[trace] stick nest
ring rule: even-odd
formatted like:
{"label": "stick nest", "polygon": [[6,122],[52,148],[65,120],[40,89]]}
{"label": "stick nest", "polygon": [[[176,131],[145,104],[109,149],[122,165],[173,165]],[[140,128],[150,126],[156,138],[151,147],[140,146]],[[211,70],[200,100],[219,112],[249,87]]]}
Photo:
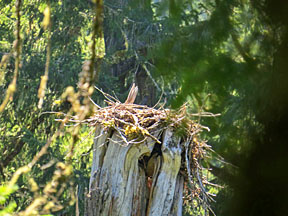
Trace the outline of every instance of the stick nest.
{"label": "stick nest", "polygon": [[187,200],[197,200],[196,209],[204,209],[205,213],[208,208],[212,212],[208,203],[213,199],[206,191],[205,185],[210,184],[207,180],[206,172],[201,163],[207,157],[207,154],[212,149],[207,145],[205,141],[201,140],[199,136],[203,129],[209,130],[209,128],[203,126],[196,121],[192,120],[192,117],[198,116],[216,116],[210,113],[194,114],[188,114],[186,110],[186,105],[184,105],[177,111],[162,108],[156,109],[141,105],[131,104],[125,104],[118,102],[109,101],[107,107],[101,108],[99,106],[94,115],[86,121],[92,126],[101,125],[107,130],[113,129],[117,131],[122,140],[120,144],[125,146],[142,142],[149,137],[161,145],[161,141],[154,135],[162,132],[168,128],[173,130],[176,136],[181,136],[182,162],[180,171],[186,180],[186,185],[188,189],[187,196]]}
{"label": "stick nest", "polygon": [[162,142],[152,135],[158,131],[163,130],[169,127],[174,129],[177,135],[187,139],[187,138],[192,136],[194,137],[198,134],[204,129],[208,130],[210,129],[199,124],[195,121],[191,120],[191,115],[188,115],[186,111],[186,105],[184,105],[177,112],[162,108],[158,109],[152,108],[146,106],[133,104],[126,104],[115,102],[109,102],[109,106],[102,108],[97,109],[93,116],[85,122],[89,122],[91,126],[93,126],[101,124],[104,128],[108,129],[112,128],[119,132],[121,136],[126,139],[123,141],[127,144],[133,143],[130,138],[144,138],[147,136],[150,137],[156,141],[160,144]]}

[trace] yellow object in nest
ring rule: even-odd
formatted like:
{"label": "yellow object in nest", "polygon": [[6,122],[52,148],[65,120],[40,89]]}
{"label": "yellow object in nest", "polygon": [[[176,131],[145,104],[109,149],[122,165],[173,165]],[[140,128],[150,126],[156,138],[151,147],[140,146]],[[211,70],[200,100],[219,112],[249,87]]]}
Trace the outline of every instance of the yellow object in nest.
{"label": "yellow object in nest", "polygon": [[134,126],[127,125],[125,128],[125,135],[128,137],[130,137],[138,133],[140,132],[138,131],[140,131],[138,127]]}

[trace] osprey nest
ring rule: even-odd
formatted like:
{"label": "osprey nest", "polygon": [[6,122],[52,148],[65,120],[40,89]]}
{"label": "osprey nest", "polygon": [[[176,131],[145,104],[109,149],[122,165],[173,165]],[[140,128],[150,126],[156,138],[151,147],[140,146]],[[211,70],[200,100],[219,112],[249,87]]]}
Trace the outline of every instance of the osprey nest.
{"label": "osprey nest", "polygon": [[210,113],[190,114],[186,111],[186,105],[183,105],[179,110],[175,111],[161,107],[157,109],[154,106],[153,108],[142,105],[132,104],[111,100],[112,97],[109,94],[108,106],[102,108],[95,104],[99,108],[95,111],[94,115],[85,121],[88,124],[95,127],[100,125],[103,129],[102,133],[107,132],[112,130],[117,132],[117,134],[121,141],[114,141],[123,146],[134,145],[139,145],[149,138],[155,141],[157,146],[162,144],[161,137],[164,131],[168,129],[173,131],[174,136],[181,137],[181,165],[179,173],[184,177],[185,185],[185,192],[186,198],[184,202],[194,201],[193,205],[198,209],[211,210],[208,203],[213,199],[207,191],[207,185],[216,186],[208,182],[207,177],[208,170],[202,166],[202,161],[209,157],[209,152],[212,151],[209,145],[205,141],[200,139],[200,134],[203,129],[210,131],[208,127],[203,126],[196,121],[192,120],[193,118],[201,116],[216,116]]}
{"label": "osprey nest", "polygon": [[[146,170],[149,166],[149,161],[155,153],[161,157],[162,155],[163,145],[167,145],[164,140],[165,135],[168,131],[172,139],[178,139],[175,147],[172,141],[167,147],[171,149],[176,148],[180,155],[180,168],[175,175],[181,175],[184,180],[184,203],[188,204],[198,211],[204,210],[206,216],[209,211],[213,213],[209,205],[210,201],[214,201],[212,197],[213,194],[208,193],[208,186],[218,186],[208,181],[209,170],[203,166],[203,162],[211,156],[212,149],[205,141],[200,138],[200,135],[203,130],[209,130],[209,128],[202,125],[199,122],[200,117],[213,117],[218,116],[211,113],[204,112],[200,113],[192,114],[187,111],[187,105],[185,104],[178,110],[166,109],[162,107],[156,108],[157,104],[153,108],[143,105],[133,104],[136,94],[132,95],[132,101],[127,99],[125,103],[121,103],[120,101],[98,89],[105,97],[105,101],[108,105],[102,108],[93,102],[96,108],[92,116],[83,121],[79,122],[76,117],[70,117],[70,122],[75,122],[87,124],[93,128],[101,128],[101,132],[93,139],[96,140],[105,134],[113,134],[113,136],[106,136],[108,141],[102,144],[102,146],[112,142],[124,147],[146,145],[150,142],[154,146],[149,155],[139,159],[139,166],[142,164],[147,177],[151,179],[151,175]],[[171,150],[169,154],[175,154]]]}

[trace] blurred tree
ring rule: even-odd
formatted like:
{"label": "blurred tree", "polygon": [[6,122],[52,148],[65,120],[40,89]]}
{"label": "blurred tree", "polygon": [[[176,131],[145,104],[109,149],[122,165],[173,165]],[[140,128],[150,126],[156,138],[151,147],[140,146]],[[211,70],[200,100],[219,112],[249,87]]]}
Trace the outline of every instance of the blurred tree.
{"label": "blurred tree", "polygon": [[[106,52],[98,86],[110,94],[114,92],[123,102],[133,81],[139,86],[140,95],[135,102],[145,104],[154,105],[162,90],[169,106],[178,107],[187,100],[191,106],[191,113],[201,110],[223,114],[217,119],[202,119],[202,123],[210,126],[209,142],[215,150],[234,166],[221,164],[213,157],[208,165],[213,168],[213,174],[219,177],[213,181],[223,184],[228,187],[219,191],[214,209],[218,215],[288,215],[285,207],[287,190],[285,186],[287,157],[286,135],[288,131],[286,126],[288,102],[287,98],[287,56],[288,32],[287,3],[277,0],[226,0],[136,1],[107,1],[104,6],[105,11],[104,30]],[[29,162],[44,143],[48,136],[54,133],[57,126],[52,116],[42,114],[37,108],[37,93],[41,77],[44,73],[46,53],[47,32],[42,28],[43,12],[46,6],[46,1],[24,0],[22,5],[21,32],[23,40],[21,69],[13,101],[9,102],[4,112],[0,114],[0,180],[9,179],[18,167]],[[89,58],[89,41],[91,37],[92,16],[89,2],[60,0],[51,2],[52,19],[51,50],[51,61],[47,89],[42,110],[49,110],[66,112],[70,106],[67,101],[57,107],[57,101],[67,85],[76,86],[83,61]],[[15,0],[2,0],[0,4],[0,58],[10,52],[14,38],[15,16],[13,12]],[[89,157],[87,145],[80,145],[75,164],[79,194],[84,194],[85,181],[87,181]],[[69,137],[65,137],[51,146],[49,155],[43,158],[41,164],[48,162],[52,159],[61,160],[65,157]],[[0,92],[3,96],[13,76],[13,58],[9,59],[6,69],[0,69]],[[20,193],[14,196],[20,210],[31,201],[32,197],[27,187],[23,186]],[[44,170],[33,168],[31,174],[43,183],[52,175],[53,169]],[[103,97],[96,93],[92,98],[99,104],[103,104]],[[20,183],[24,185],[28,177],[23,177]],[[87,135],[87,130],[82,133]]]}
{"label": "blurred tree", "polygon": [[[0,150],[1,154],[0,161],[0,181],[6,180],[10,179],[12,174],[20,167],[29,163],[36,154],[46,142],[45,140],[54,133],[59,125],[54,121],[55,117],[47,114],[42,114],[43,111],[60,111],[67,112],[70,106],[68,102],[57,107],[55,101],[63,94],[63,89],[69,85],[76,86],[84,55],[81,51],[81,47],[88,45],[80,42],[81,35],[79,29],[82,28],[83,23],[90,21],[92,16],[90,12],[89,5],[80,1],[54,1],[51,3],[52,13],[52,27],[51,48],[52,52],[47,89],[42,110],[37,109],[38,98],[37,93],[40,82],[40,78],[44,73],[46,53],[47,33],[42,27],[43,13],[47,5],[45,1],[22,1],[21,8],[21,18],[22,58],[20,72],[17,84],[17,90],[12,101],[10,101],[6,107],[4,112],[0,114]],[[0,1],[0,58],[9,53],[12,47],[15,19],[14,10],[15,0]],[[33,196],[27,184],[29,178],[33,176],[37,182],[43,185],[50,179],[53,174],[54,169],[40,169],[40,167],[35,167],[28,176],[24,176],[19,179],[19,185],[22,185],[21,189],[10,198],[16,200],[18,210],[22,209],[32,202]],[[5,95],[6,89],[12,78],[14,68],[13,63],[14,59],[10,57],[6,69],[1,68],[1,78],[0,89],[1,95]],[[42,158],[40,164],[44,164],[50,161],[55,161],[50,165],[54,167],[56,161],[62,161],[67,152],[63,151],[59,151],[62,147],[58,143],[49,150],[52,153]]]}
{"label": "blurred tree", "polygon": [[[127,97],[128,91],[134,81],[139,88],[139,94],[136,100],[137,103],[153,106],[157,101],[155,96],[157,95],[156,88],[158,86],[151,75],[149,70],[150,68],[149,63],[151,60],[147,55],[147,50],[155,43],[155,39],[157,35],[157,25],[153,21],[153,15],[151,5],[149,1],[139,1],[129,0],[127,1],[105,1],[105,13],[104,28],[105,42],[107,50],[106,60],[104,63],[102,74],[107,77],[105,79],[109,78],[109,83],[105,83],[105,86],[99,84],[108,92],[113,92],[110,90],[118,90],[120,98],[122,101]],[[114,87],[113,89],[109,89],[112,82]]]}
{"label": "blurred tree", "polygon": [[[153,52],[158,71],[172,82],[177,77],[181,86],[181,92],[173,102],[172,106],[180,106],[191,94],[195,104],[200,105],[206,110],[216,113],[221,112],[223,116],[216,120],[202,119],[212,130],[212,138],[209,142],[217,152],[221,154],[226,160],[237,167],[232,169],[230,165],[219,170],[219,164],[212,160],[210,165],[214,168],[212,172],[230,186],[221,191],[218,197],[218,201],[215,205],[216,214],[221,215],[288,215],[284,204],[288,201],[285,196],[287,189],[284,182],[286,178],[285,166],[287,159],[284,152],[287,152],[286,138],[287,130],[285,123],[287,116],[287,57],[287,16],[284,11],[288,8],[286,3],[268,1],[219,1],[185,1],[177,3],[170,1],[169,7],[165,7],[166,1],[160,1],[158,8],[168,8],[171,15],[165,18],[167,25],[162,27],[167,36]],[[203,102],[207,94],[212,94],[204,104]]]}

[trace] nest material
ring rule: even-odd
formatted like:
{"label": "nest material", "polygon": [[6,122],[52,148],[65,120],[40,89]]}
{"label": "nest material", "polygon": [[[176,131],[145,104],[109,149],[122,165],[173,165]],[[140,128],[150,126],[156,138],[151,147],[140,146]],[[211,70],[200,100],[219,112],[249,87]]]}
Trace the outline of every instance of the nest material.
{"label": "nest material", "polygon": [[[162,131],[167,128],[171,128],[175,131],[176,135],[181,136],[185,140],[192,139],[188,142],[196,142],[199,144],[196,138],[203,129],[209,129],[192,120],[186,112],[186,106],[183,106],[179,111],[175,112],[168,109],[156,109],[141,105],[116,103],[109,102],[109,106],[96,110],[95,114],[91,118],[87,120],[92,127],[99,124],[108,129],[112,128],[119,132],[124,141],[127,145],[134,142],[129,138],[137,138],[140,142],[142,138],[149,137],[156,141],[160,144],[162,142],[152,135],[153,134],[158,131]],[[199,152],[203,152],[195,149],[194,153]]]}
{"label": "nest material", "polygon": [[119,132],[119,133],[124,140],[123,140],[127,145],[134,142],[130,138],[136,138],[139,140],[146,137],[146,136],[150,137],[159,143],[161,143],[157,138],[152,135],[156,130],[159,130],[159,126],[163,126],[167,118],[168,110],[157,110],[146,106],[131,104],[111,103],[110,101],[110,106],[103,108],[98,109],[95,113],[93,117],[89,119],[92,126],[100,124],[106,128],[112,128]]}
{"label": "nest material", "polygon": [[[189,199],[197,200],[197,208],[209,209],[213,212],[210,208],[208,202],[214,199],[206,192],[205,184],[209,183],[205,177],[201,163],[201,161],[207,157],[207,152],[211,150],[210,146],[207,145],[206,142],[201,140],[199,136],[201,131],[204,129],[209,130],[209,128],[203,126],[195,121],[191,120],[194,115],[186,113],[186,105],[183,105],[177,112],[167,109],[160,108],[160,109],[151,108],[146,106],[133,104],[125,104],[117,102],[113,102],[109,101],[107,107],[101,108],[99,107],[91,118],[86,121],[92,126],[101,125],[107,130],[113,129],[117,131],[122,140],[119,144],[129,145],[142,142],[149,137],[161,145],[161,141],[153,135],[168,128],[173,130],[176,136],[181,136],[182,142],[182,148],[183,152],[182,163],[180,170],[185,179],[190,192],[188,194]],[[201,114],[205,116],[214,115],[207,113]]]}

